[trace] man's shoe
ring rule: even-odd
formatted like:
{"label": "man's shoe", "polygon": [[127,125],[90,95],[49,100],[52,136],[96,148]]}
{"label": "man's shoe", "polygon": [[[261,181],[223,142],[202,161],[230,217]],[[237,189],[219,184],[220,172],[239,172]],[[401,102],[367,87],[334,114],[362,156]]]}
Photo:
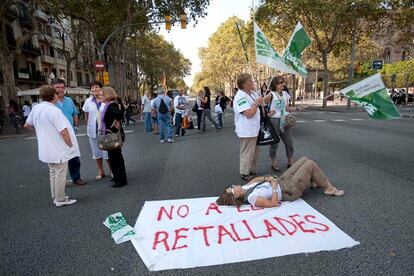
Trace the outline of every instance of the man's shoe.
{"label": "man's shoe", "polygon": [[178,137],[180,135],[176,134],[175,133],[175,137]]}
{"label": "man's shoe", "polygon": [[176,141],[174,139],[170,138],[169,137],[167,141],[169,142],[167,143],[173,143]]}
{"label": "man's shoe", "polygon": [[87,182],[80,178],[75,182],[74,183],[74,184],[79,185],[85,185],[86,183]]}
{"label": "man's shoe", "polygon": [[164,143],[166,141],[164,139],[160,139],[160,143]]}
{"label": "man's shoe", "polygon": [[62,202],[58,201],[55,201],[56,208],[57,207],[58,207],[70,205],[74,204],[78,201],[76,199],[72,199],[66,198],[66,200]]}

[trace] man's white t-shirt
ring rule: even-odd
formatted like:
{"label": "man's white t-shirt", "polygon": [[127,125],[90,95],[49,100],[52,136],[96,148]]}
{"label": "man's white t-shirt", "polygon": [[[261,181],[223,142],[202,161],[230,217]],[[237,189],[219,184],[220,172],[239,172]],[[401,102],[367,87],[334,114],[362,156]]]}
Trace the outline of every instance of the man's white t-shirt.
{"label": "man's white t-shirt", "polygon": [[[273,190],[272,186],[270,182],[263,182],[263,183],[257,186],[250,194],[247,199],[248,202],[253,206],[255,206],[257,198],[260,197],[265,198],[269,200],[271,200],[272,196],[272,190]],[[278,185],[277,183],[276,188],[279,204],[282,199],[282,193],[279,184]],[[250,184],[242,186],[243,191],[244,190],[248,190],[250,188],[255,186],[258,182],[255,182]]]}
{"label": "man's white t-shirt", "polygon": [[[275,114],[272,115],[271,118],[279,118],[281,117],[281,113],[282,101],[284,101],[285,105],[285,109],[289,104],[290,96],[286,91],[282,91],[282,96],[281,96],[276,92],[271,91],[273,98],[272,99],[270,107],[270,111],[275,111]],[[286,109],[286,113],[285,115],[289,113]]]}
{"label": "man's white t-shirt", "polygon": [[178,109],[177,106],[181,106],[182,107],[187,108],[187,101],[185,97],[186,96],[181,96],[177,95],[174,99],[174,107],[175,113],[183,114],[184,113],[186,109]]}
{"label": "man's white t-shirt", "polygon": [[257,137],[260,129],[260,112],[258,108],[255,114],[252,118],[247,118],[242,112],[246,111],[246,110],[250,109],[255,100],[259,97],[256,92],[252,91],[250,95],[246,93],[246,92],[242,90],[238,90],[233,102],[233,107],[235,119],[235,132],[239,138],[248,138]]}
{"label": "man's white t-shirt", "polygon": [[29,116],[29,115],[31,111],[30,107],[28,105],[24,105],[22,108],[23,112],[23,116],[25,117]]}
{"label": "man's white t-shirt", "polygon": [[144,105],[143,111],[141,112],[151,112],[151,102],[147,96],[145,94],[142,99],[142,105]]}
{"label": "man's white t-shirt", "polygon": [[[87,132],[87,135],[91,138],[97,138],[97,125],[99,116],[98,115],[98,109],[97,104],[93,100],[93,96],[85,100],[85,102],[82,109],[84,112],[88,113]],[[99,108],[99,112],[102,112],[106,104],[102,102]]]}
{"label": "man's white t-shirt", "polygon": [[[80,155],[78,144],[74,131],[70,123],[61,110],[53,104],[49,102],[43,101],[43,102],[35,106],[29,116],[26,122],[35,128],[37,139],[39,160],[45,163],[62,163]],[[72,142],[72,147],[69,147],[64,141],[60,133],[66,127],[68,131]]]}

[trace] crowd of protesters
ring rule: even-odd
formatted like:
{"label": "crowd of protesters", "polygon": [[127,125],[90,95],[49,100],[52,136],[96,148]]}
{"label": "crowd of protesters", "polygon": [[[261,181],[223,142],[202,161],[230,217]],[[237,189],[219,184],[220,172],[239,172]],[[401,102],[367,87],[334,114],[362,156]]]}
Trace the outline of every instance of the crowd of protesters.
{"label": "crowd of protesters", "polygon": [[[249,181],[257,175],[256,164],[259,152],[257,142],[264,111],[269,115],[271,124],[285,145],[288,169],[294,164],[293,155],[294,150],[291,129],[285,126],[285,117],[294,110],[289,104],[290,95],[286,90],[283,77],[273,77],[268,90],[259,92],[255,91],[253,78],[248,74],[240,74],[237,83],[238,87],[234,89],[234,97],[230,100],[222,90],[218,90],[214,102],[214,119],[212,115],[212,101],[209,86],[199,91],[192,106],[190,106],[188,97],[180,89],[175,97],[160,87],[154,96],[146,90],[139,105],[128,97],[120,98],[112,87],[107,86],[103,87],[99,82],[91,82],[90,87],[90,96],[81,106],[65,94],[65,80],[56,78],[50,86],[44,86],[40,88],[41,103],[29,104],[26,100],[21,108],[11,99],[6,110],[12,124],[18,129],[18,115],[22,114],[22,122],[26,128],[35,128],[38,144],[39,160],[48,164],[53,203],[58,207],[73,204],[77,201],[65,195],[65,190],[67,170],[74,185],[85,185],[86,181],[81,176],[80,152],[76,136],[79,124],[79,114],[83,112],[83,118],[87,126],[87,134],[92,154],[97,166],[97,174],[94,180],[99,181],[108,176],[113,183],[111,186],[117,188],[127,185],[127,175],[121,146],[102,150],[101,137],[119,132],[121,143],[125,140],[124,127],[137,122],[132,116],[141,112],[141,118],[144,122],[144,132],[158,135],[160,143],[173,143],[180,137],[188,135],[187,130],[194,128],[191,111],[197,115],[197,131],[201,134],[207,131],[207,119],[216,132],[223,128],[223,117],[230,102],[234,112],[234,127],[240,143],[240,176],[242,180]],[[270,168],[276,172],[283,172],[276,161],[277,143],[269,145]],[[221,204],[230,204],[228,200],[233,192],[233,204],[235,197],[233,189],[226,188],[221,200]],[[321,180],[328,189],[328,194],[343,195],[343,190],[336,190]],[[294,169],[292,175],[298,172]]]}

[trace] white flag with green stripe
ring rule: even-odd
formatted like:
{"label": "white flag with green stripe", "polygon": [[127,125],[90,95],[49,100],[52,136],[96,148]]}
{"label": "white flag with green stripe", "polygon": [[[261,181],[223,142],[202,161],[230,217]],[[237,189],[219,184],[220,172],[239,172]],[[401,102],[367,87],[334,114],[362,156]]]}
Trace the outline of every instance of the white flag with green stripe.
{"label": "white flag with green stripe", "polygon": [[254,24],[255,51],[256,55],[256,62],[278,70],[286,73],[297,74],[297,73],[284,63],[282,59],[272,46],[264,34],[255,22],[253,22]]}
{"label": "white flag with green stripe", "polygon": [[305,67],[301,58],[301,55],[304,49],[308,47],[312,43],[308,35],[299,21],[296,26],[293,33],[283,54],[283,60],[302,76],[305,77],[307,76],[307,71]]}
{"label": "white flag with green stripe", "polygon": [[341,93],[352,101],[359,104],[363,106],[369,115],[372,119],[376,119],[387,120],[400,117],[400,115],[394,104],[387,93],[386,88],[383,82],[379,73],[372,76],[354,84],[340,91]]}

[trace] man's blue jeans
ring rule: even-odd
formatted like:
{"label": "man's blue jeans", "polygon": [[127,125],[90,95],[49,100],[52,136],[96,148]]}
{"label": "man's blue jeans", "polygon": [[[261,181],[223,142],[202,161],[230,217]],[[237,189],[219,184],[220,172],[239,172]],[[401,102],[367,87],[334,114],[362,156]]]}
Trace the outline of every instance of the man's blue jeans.
{"label": "man's blue jeans", "polygon": [[183,136],[185,133],[185,129],[181,129],[182,122],[183,116],[181,113],[176,113],[175,116],[175,133],[176,135],[180,135],[180,129]]}
{"label": "man's blue jeans", "polygon": [[172,131],[171,120],[171,116],[170,112],[165,113],[167,114],[161,114],[159,111],[157,114],[159,129],[160,140],[165,140],[164,130],[166,127],[167,134],[167,138],[171,138],[172,140]]}
{"label": "man's blue jeans", "polygon": [[73,182],[74,183],[78,180],[79,180],[81,176],[80,173],[80,165],[81,167],[80,158],[78,157],[74,157],[68,161],[68,166],[70,175]]}
{"label": "man's blue jeans", "polygon": [[146,132],[150,132],[152,131],[151,118],[151,112],[145,112],[143,113],[144,117],[144,122],[145,130]]}

